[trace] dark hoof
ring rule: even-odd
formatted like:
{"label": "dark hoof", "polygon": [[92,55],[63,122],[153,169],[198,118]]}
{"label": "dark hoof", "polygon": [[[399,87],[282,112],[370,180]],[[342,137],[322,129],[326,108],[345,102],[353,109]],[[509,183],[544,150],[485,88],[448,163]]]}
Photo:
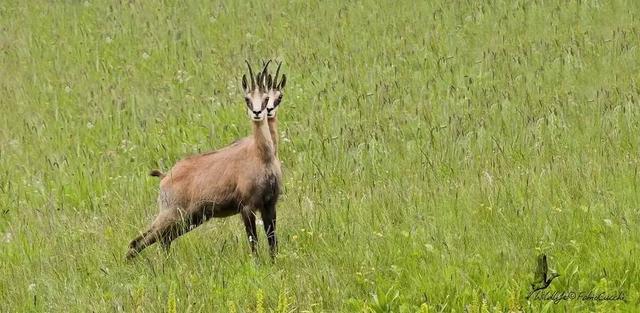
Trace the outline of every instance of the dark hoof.
{"label": "dark hoof", "polygon": [[127,252],[126,256],[126,260],[128,261],[131,260],[137,256],[138,256],[139,252],[133,249],[131,249]]}

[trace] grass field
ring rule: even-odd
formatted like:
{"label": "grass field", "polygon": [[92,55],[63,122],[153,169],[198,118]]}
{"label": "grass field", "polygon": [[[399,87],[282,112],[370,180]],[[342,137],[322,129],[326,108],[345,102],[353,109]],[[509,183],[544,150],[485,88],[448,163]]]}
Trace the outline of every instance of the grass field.
{"label": "grass field", "polygon": [[[325,1],[321,4],[304,1],[241,1],[222,3],[203,1],[8,1],[0,2],[0,312],[508,312],[637,312],[640,308],[640,1],[495,1],[479,4],[473,1]],[[245,58],[257,65],[262,57],[283,60],[289,83],[279,112],[284,191],[278,206],[280,253],[274,265],[269,260],[264,233],[260,231],[261,257],[252,259],[240,217],[213,220],[175,242],[169,257],[154,245],[133,262],[123,261],[128,242],[155,217],[158,180],[146,175],[153,168],[167,169],[185,156],[222,147],[251,132],[239,87]],[[626,301],[527,300],[537,254],[547,253],[550,267],[561,273],[547,291],[624,293]]]}

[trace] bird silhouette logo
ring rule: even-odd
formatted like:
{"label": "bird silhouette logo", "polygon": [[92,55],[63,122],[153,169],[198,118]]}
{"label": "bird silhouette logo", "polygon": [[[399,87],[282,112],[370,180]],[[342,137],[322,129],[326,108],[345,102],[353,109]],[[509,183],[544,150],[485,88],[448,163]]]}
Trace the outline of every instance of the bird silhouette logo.
{"label": "bird silhouette logo", "polygon": [[534,273],[534,280],[531,285],[532,289],[532,293],[537,291],[545,289],[551,284],[552,280],[560,276],[557,272],[548,268],[547,257],[545,254],[540,254],[537,259],[537,265],[536,269]]}

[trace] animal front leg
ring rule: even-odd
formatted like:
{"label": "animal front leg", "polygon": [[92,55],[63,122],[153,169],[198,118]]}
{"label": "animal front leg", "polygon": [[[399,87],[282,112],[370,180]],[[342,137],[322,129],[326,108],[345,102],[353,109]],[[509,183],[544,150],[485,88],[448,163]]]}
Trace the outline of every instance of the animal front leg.
{"label": "animal front leg", "polygon": [[257,237],[256,224],[255,215],[253,211],[248,209],[242,209],[242,217],[243,221],[250,245],[252,253],[257,256]]}
{"label": "animal front leg", "polygon": [[276,227],[276,210],[275,205],[268,205],[263,209],[261,213],[263,221],[264,227],[265,232],[268,240],[270,252],[270,255],[273,259],[277,253],[277,248],[278,242],[277,244]]}

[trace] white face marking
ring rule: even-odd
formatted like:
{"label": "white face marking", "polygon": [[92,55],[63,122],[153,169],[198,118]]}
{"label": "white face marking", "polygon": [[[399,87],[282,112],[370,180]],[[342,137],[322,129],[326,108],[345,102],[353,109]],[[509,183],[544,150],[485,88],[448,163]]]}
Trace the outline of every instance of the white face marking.
{"label": "white face marking", "polygon": [[256,89],[255,91],[245,93],[245,100],[248,114],[250,118],[254,121],[263,121],[267,114],[266,105],[267,107],[268,93],[263,93]]}
{"label": "white face marking", "polygon": [[267,112],[266,108],[268,100],[268,92],[265,90],[267,85],[266,76],[267,78],[266,69],[270,61],[263,65],[263,69],[254,76],[253,72],[249,63],[246,61],[249,71],[249,75],[248,80],[246,74],[242,76],[242,84],[244,91],[245,103],[249,117],[254,121],[258,122],[264,120]]}

